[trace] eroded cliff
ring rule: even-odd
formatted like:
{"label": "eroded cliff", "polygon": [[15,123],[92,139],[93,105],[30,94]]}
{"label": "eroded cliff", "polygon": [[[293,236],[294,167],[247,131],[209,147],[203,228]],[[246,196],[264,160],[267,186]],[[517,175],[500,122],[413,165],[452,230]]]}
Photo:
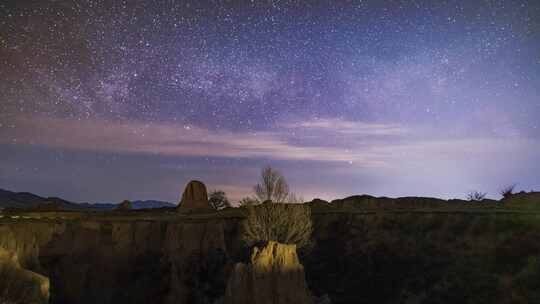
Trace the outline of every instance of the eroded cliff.
{"label": "eroded cliff", "polygon": [[248,264],[241,263],[237,263],[229,277],[224,302],[228,304],[310,304],[313,302],[305,280],[304,268],[300,262],[297,254],[296,245],[292,244],[282,244],[272,241],[260,247],[254,247]]}
{"label": "eroded cliff", "polygon": [[[299,252],[300,261],[304,266],[307,284],[313,296],[337,303],[531,303],[540,296],[540,215],[535,209],[498,205],[445,206],[437,207],[439,202],[415,201],[411,206],[386,206],[368,196],[328,206],[321,202],[313,203],[314,232],[312,246]],[[249,261],[249,248],[245,248],[240,239],[242,213],[236,209],[205,215],[185,215],[135,212],[113,213],[56,213],[47,219],[43,213],[6,215],[0,221],[0,248],[17,259],[20,267],[50,280],[50,303],[219,303],[223,300],[227,284],[236,263]]]}

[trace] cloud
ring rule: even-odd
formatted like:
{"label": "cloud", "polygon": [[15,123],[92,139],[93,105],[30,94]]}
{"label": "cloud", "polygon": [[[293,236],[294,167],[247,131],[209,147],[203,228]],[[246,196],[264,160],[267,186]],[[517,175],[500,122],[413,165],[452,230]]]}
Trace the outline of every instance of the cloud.
{"label": "cloud", "polygon": [[321,119],[282,124],[276,130],[259,132],[212,130],[190,125],[182,125],[171,123],[151,123],[142,121],[116,122],[96,119],[80,120],[34,116],[19,116],[11,124],[15,129],[5,130],[10,136],[0,136],[0,143],[7,144],[41,146],[61,149],[120,153],[146,154],[179,157],[209,157],[243,159],[260,159],[286,161],[337,162],[355,166],[395,170],[404,166],[419,167],[429,163],[491,158],[513,153],[520,155],[527,151],[539,151],[540,147],[539,142],[521,138],[474,137],[470,138],[438,138],[434,135],[428,136],[420,130],[405,128],[397,124],[380,124],[348,121],[336,119]]}
{"label": "cloud", "polygon": [[389,136],[394,135],[394,136],[407,134],[408,130],[402,126],[397,124],[368,123],[357,121],[350,121],[334,118],[325,118],[321,119],[316,119],[294,123],[283,124],[285,127],[299,129],[304,131],[325,132],[332,132],[332,133],[350,136]]}
{"label": "cloud", "polygon": [[245,132],[219,131],[211,130],[189,125],[181,125],[168,123],[126,122],[114,122],[96,119],[81,120],[53,118],[37,116],[20,116],[13,121],[14,130],[10,130],[10,136],[2,136],[0,142],[5,144],[34,145],[66,149],[104,151],[122,153],[142,153],[172,156],[223,157],[240,158],[263,158],[281,160],[332,161],[348,162],[352,160],[361,161],[367,165],[371,162],[365,155],[353,155],[346,149],[338,147],[306,146],[291,144],[286,137],[287,131]]}
{"label": "cloud", "polygon": [[[284,171],[295,189],[310,199],[314,197],[333,198],[347,194],[369,193],[377,195],[434,195],[450,197],[475,189],[496,193],[500,184],[518,182],[525,187],[535,187],[532,183],[526,184],[521,180],[533,180],[538,169],[540,144],[537,139],[522,137],[497,137],[488,134],[454,137],[446,136],[435,130],[427,130],[410,126],[406,128],[398,124],[377,124],[329,118],[283,123],[271,131],[257,132],[213,130],[190,125],[136,121],[125,122],[96,119],[80,120],[39,116],[17,116],[0,127],[0,144],[10,157],[4,157],[5,176],[18,176],[11,165],[13,159],[20,156],[17,167],[27,167],[26,171],[43,166],[44,177],[55,171],[54,176],[72,177],[79,169],[63,171],[58,167],[70,166],[64,159],[50,161],[58,151],[65,155],[89,155],[115,154],[116,161],[109,164],[116,184],[123,182],[126,191],[141,179],[140,171],[146,183],[155,185],[168,194],[161,199],[169,199],[177,195],[178,182],[198,178],[206,181],[211,187],[225,190],[235,200],[251,192],[251,186],[260,166],[269,163]],[[86,169],[87,178],[101,176],[103,170]],[[45,165],[34,154],[30,157],[28,153],[49,153]],[[137,196],[151,197],[141,189]],[[108,182],[99,186],[109,189]],[[129,180],[123,172],[131,172]],[[212,159],[210,167],[205,158]]]}

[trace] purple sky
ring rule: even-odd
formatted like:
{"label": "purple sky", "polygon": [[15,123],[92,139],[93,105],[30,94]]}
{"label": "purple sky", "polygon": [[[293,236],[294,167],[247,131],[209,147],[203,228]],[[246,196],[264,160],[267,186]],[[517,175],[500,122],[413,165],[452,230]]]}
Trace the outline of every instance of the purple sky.
{"label": "purple sky", "polygon": [[287,177],[293,190],[308,200],[315,197],[330,199],[361,193],[390,196],[414,195],[463,198],[470,190],[480,190],[497,199],[499,188],[518,182],[517,190],[540,189],[540,1],[353,1],[341,3],[318,1],[316,6],[294,1],[263,1],[244,5],[178,1],[127,1],[57,1],[7,1],[0,4],[0,188],[91,202],[117,202],[123,199],[157,199],[177,202],[185,184],[192,179],[202,179],[210,189],[223,189],[234,200],[250,194],[262,166],[273,165]]}

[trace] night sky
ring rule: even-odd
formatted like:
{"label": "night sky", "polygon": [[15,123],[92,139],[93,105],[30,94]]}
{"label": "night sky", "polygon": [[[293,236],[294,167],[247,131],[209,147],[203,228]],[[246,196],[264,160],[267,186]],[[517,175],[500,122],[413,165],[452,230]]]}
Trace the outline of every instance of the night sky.
{"label": "night sky", "polygon": [[117,202],[123,199],[157,199],[177,202],[186,182],[194,178],[204,181],[210,189],[224,189],[234,201],[250,193],[262,166],[271,165],[286,175],[292,188],[307,200],[316,197],[330,199],[363,193],[388,196],[414,195],[463,198],[471,190],[484,191],[496,199],[500,188],[518,182],[517,190],[540,189],[540,1],[312,1],[312,5],[297,1],[153,1],[17,1],[0,1],[0,188],[68,199],[80,202]]}

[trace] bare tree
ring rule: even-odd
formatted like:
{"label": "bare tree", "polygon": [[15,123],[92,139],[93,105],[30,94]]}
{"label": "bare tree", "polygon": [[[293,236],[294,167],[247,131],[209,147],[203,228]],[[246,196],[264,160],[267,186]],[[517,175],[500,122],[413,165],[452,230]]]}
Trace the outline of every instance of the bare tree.
{"label": "bare tree", "polygon": [[517,185],[518,184],[511,184],[501,189],[499,193],[500,193],[502,197],[506,199],[511,197],[513,194],[514,190]]}
{"label": "bare tree", "polygon": [[231,206],[231,205],[224,191],[220,190],[214,190],[210,192],[209,197],[209,204],[216,210],[220,210]]}
{"label": "bare tree", "polygon": [[480,201],[484,200],[487,193],[476,191],[471,191],[472,192],[468,193],[467,198],[469,201],[481,202]]}
{"label": "bare tree", "polygon": [[283,175],[278,171],[269,166],[266,167],[261,170],[261,181],[254,188],[255,195],[256,195],[260,202],[270,201],[276,203],[282,203],[287,201],[290,194],[288,185]]}
{"label": "bare tree", "polygon": [[254,188],[256,198],[245,198],[239,203],[246,207],[247,214],[247,218],[244,224],[243,239],[249,246],[260,242],[275,241],[288,244],[295,244],[299,247],[306,246],[309,242],[312,231],[311,210],[308,205],[300,204],[303,200],[290,191],[284,176],[278,171],[268,166],[261,170],[261,180]]}
{"label": "bare tree", "polygon": [[288,197],[287,199],[287,203],[295,204],[294,203],[300,204],[304,203],[304,198],[301,196],[297,196],[294,192],[290,192]]}

